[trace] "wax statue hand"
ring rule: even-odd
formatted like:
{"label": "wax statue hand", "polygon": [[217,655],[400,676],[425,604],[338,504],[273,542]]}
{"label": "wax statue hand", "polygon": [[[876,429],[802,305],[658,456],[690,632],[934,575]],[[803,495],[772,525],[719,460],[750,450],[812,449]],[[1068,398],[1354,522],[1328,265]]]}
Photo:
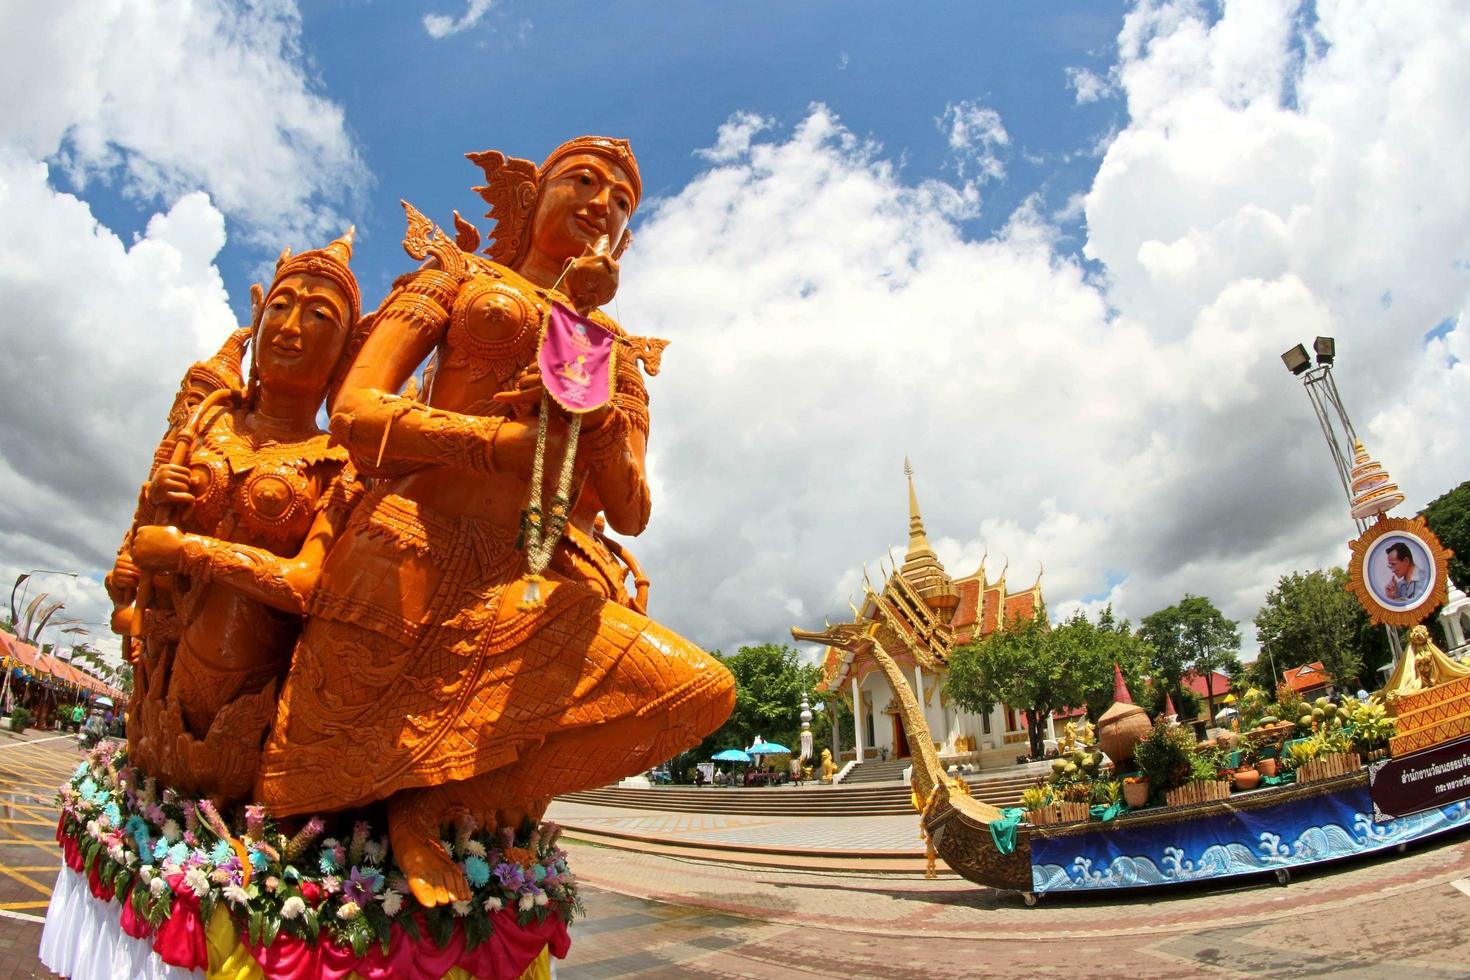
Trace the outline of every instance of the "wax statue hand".
{"label": "wax statue hand", "polygon": [[184,536],[177,527],[151,525],[141,527],[135,532],[132,545],[132,557],[138,567],[153,571],[176,571],[181,561]]}
{"label": "wax statue hand", "polygon": [[612,300],[618,288],[620,266],[605,250],[606,244],[605,239],[594,245],[589,245],[583,255],[567,261],[563,281],[563,289],[578,311],[584,315]]}
{"label": "wax statue hand", "polygon": [[[544,389],[539,367],[532,365],[519,373],[515,379],[515,388],[497,393],[494,397],[495,401],[510,405],[516,418],[532,417],[540,404]],[[583,415],[583,430],[593,430],[604,422],[612,407],[611,402]]]}
{"label": "wax statue hand", "polygon": [[119,595],[128,594],[135,592],[140,580],[140,571],[138,567],[128,554],[124,552],[120,552],[117,557],[113,569],[107,577],[107,582],[109,589]]}
{"label": "wax statue hand", "polygon": [[186,465],[171,463],[164,463],[159,465],[148,485],[147,498],[154,506],[171,505],[187,508],[192,506],[195,500],[192,490],[190,469]]}

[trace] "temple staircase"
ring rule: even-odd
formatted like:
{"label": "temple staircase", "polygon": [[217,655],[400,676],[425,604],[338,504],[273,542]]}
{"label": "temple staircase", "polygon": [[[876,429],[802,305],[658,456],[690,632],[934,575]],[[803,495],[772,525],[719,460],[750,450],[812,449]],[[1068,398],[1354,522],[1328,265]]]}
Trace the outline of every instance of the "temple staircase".
{"label": "temple staircase", "polygon": [[882,761],[876,758],[870,758],[854,766],[840,784],[847,786],[863,783],[891,782],[903,780],[903,771],[913,763],[907,758]]}

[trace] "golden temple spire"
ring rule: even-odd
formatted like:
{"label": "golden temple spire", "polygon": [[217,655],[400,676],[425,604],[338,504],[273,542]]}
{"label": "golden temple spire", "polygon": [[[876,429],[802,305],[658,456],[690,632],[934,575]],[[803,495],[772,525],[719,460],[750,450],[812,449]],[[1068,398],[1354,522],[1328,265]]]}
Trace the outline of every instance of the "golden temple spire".
{"label": "golden temple spire", "polygon": [[924,528],[913,480],[913,467],[906,456],[904,470],[908,483],[909,507],[909,548],[900,572],[925,602],[933,609],[952,609],[958,605],[958,592],[930,545]]}

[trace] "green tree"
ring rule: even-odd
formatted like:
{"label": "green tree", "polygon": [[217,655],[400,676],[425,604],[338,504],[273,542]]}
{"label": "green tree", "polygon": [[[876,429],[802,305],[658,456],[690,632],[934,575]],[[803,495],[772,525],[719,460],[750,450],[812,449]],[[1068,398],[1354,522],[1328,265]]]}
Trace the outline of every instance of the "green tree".
{"label": "green tree", "polygon": [[[724,749],[748,747],[757,735],[799,751],[800,703],[804,694],[811,695],[820,674],[818,666],[803,663],[794,648],[779,643],[741,647],[734,655],[715,654],[733,675],[736,687],[736,705],[727,721],[699,745],[669,761],[675,779],[683,780],[689,768]],[[812,732],[820,739],[819,726],[814,717]]]}
{"label": "green tree", "polygon": [[1451,577],[1455,583],[1463,587],[1470,587],[1470,480],[1431,501],[1423,510],[1422,515],[1434,533],[1447,548],[1454,552],[1449,563]]}
{"label": "green tree", "polygon": [[1282,576],[1253,620],[1263,649],[1251,674],[1251,682],[1266,691],[1275,691],[1276,681],[1273,672],[1284,676],[1292,668],[1319,661],[1340,688],[1353,689],[1364,675],[1365,661],[1377,661],[1379,649],[1387,646],[1382,628],[1375,628],[1353,594],[1346,590],[1347,574],[1337,567]]}
{"label": "green tree", "polygon": [[1080,610],[1053,629],[1054,641],[1061,646],[1063,655],[1069,662],[1090,718],[1096,722],[1113,702],[1115,690],[1114,664],[1120,668],[1131,691],[1140,694],[1149,663],[1149,649],[1143,641],[1136,637],[1127,621],[1117,621],[1110,605],[1100,612],[1098,622],[1093,625]]}
{"label": "green tree", "polygon": [[1066,644],[1047,624],[1043,614],[994,632],[978,642],[958,647],[951,655],[945,689],[951,698],[967,710],[988,714],[998,702],[1024,711],[1033,757],[1041,757],[1045,717],[1056,709],[1084,703],[1083,685],[1073,668]]}
{"label": "green tree", "polygon": [[1184,699],[1183,675],[1191,670],[1199,674],[1206,680],[1207,709],[1210,716],[1214,716],[1214,671],[1240,672],[1239,656],[1240,636],[1237,622],[1229,619],[1206,597],[1187,594],[1179,603],[1145,617],[1141,622],[1139,634],[1153,649],[1152,667],[1155,685],[1174,697],[1177,708]]}

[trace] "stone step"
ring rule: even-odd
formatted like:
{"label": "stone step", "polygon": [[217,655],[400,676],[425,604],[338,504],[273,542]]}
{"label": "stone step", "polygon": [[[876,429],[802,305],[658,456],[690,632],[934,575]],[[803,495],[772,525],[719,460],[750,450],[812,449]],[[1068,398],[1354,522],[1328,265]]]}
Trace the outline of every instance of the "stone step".
{"label": "stone step", "polygon": [[[886,784],[790,787],[699,788],[678,786],[640,789],[609,787],[565,795],[562,799],[595,805],[662,811],[762,815],[816,815],[841,816],[899,815],[912,813],[911,790],[905,783],[897,782]],[[973,797],[997,806],[1015,806],[1021,791],[1034,781],[1032,777],[1020,775],[1004,777],[967,777]]]}

